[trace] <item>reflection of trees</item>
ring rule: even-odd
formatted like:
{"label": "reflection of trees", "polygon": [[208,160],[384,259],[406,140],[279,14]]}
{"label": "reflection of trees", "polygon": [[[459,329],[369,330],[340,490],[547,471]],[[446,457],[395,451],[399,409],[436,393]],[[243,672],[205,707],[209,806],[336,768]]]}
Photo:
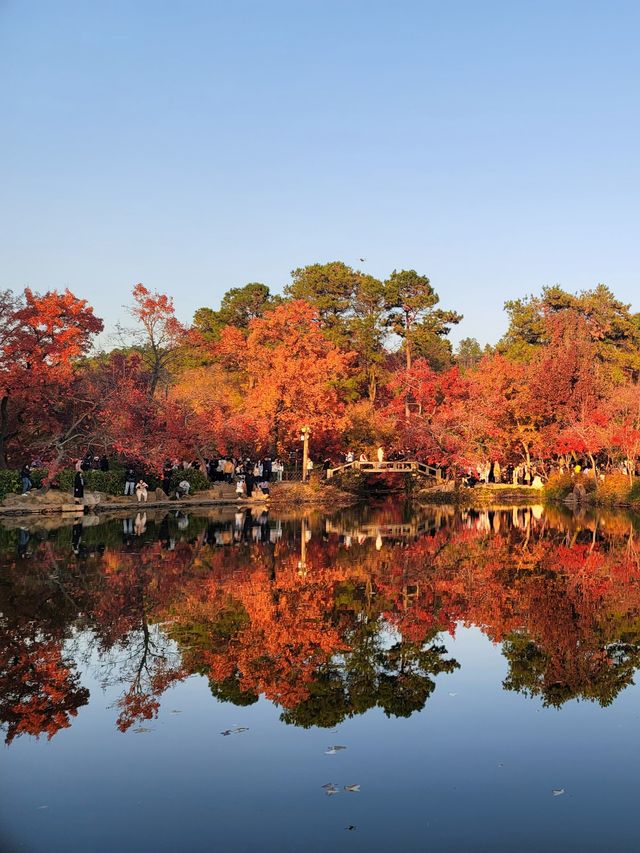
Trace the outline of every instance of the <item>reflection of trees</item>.
{"label": "reflection of trees", "polygon": [[51,638],[44,638],[38,633],[27,638],[21,629],[11,631],[3,628],[0,633],[0,721],[6,730],[6,742],[10,743],[19,734],[46,735],[50,739],[57,731],[70,725],[70,717],[76,716],[78,708],[88,703],[89,691],[79,685],[79,677],[74,670],[73,662],[64,657],[61,641]]}
{"label": "reflection of trees", "polygon": [[[79,684],[79,677],[71,653],[65,651],[65,643],[71,636],[71,622],[76,614],[76,602],[65,593],[59,581],[55,551],[46,543],[34,543],[33,564],[27,573],[20,563],[5,562],[2,568],[2,580],[0,584],[0,724],[4,730],[7,744],[21,734],[53,736],[57,731],[70,725],[70,718],[76,716],[79,708],[88,702],[89,692]],[[24,551],[18,555],[25,560],[26,555]]]}
{"label": "reflection of trees", "polygon": [[449,673],[459,666],[455,660],[444,660],[445,646],[436,643],[417,645],[399,641],[386,650],[376,648],[374,654],[357,647],[344,657],[344,662],[332,662],[320,670],[309,689],[309,696],[293,708],[284,710],[282,718],[285,722],[305,727],[316,726],[333,727],[346,718],[361,714],[374,707],[380,707],[387,716],[406,717],[422,709],[436,686],[432,677],[443,672]]}
{"label": "reflection of trees", "polygon": [[288,724],[329,726],[378,706],[389,716],[408,716],[423,707],[435,688],[437,675],[457,668],[438,638],[442,631],[454,632],[457,622],[478,626],[495,642],[501,643],[510,668],[503,686],[557,706],[574,697],[607,704],[631,681],[640,661],[640,561],[632,528],[619,517],[597,519],[510,512],[502,516],[467,511],[455,521],[427,525],[428,535],[386,540],[380,551],[371,540],[318,535],[317,525],[304,553],[304,572],[300,567],[300,528],[285,526],[283,538],[269,539],[269,523],[245,513],[240,520],[207,524],[194,519],[184,534],[172,518],[149,524],[143,537],[122,537],[121,523],[83,530],[83,551],[73,555],[70,530],[41,541],[31,536],[28,553],[11,541],[4,550],[0,605],[0,716],[9,740],[21,732],[54,734],[89,698],[79,680],[69,643],[75,628],[84,628],[83,641],[99,658],[102,683],[120,686],[118,726],[125,731],[137,721],[154,718],[166,687],[194,672],[207,678],[214,697],[240,706],[254,703],[261,694],[277,704]]}
{"label": "reflection of trees", "polygon": [[503,684],[504,688],[532,696],[540,695],[545,705],[559,707],[569,699],[582,698],[596,701],[603,706],[609,706],[621,690],[633,683],[633,676],[640,663],[640,644],[614,643],[606,647],[577,647],[572,656],[543,650],[525,634],[516,633],[503,644],[503,652],[509,663],[509,673]]}

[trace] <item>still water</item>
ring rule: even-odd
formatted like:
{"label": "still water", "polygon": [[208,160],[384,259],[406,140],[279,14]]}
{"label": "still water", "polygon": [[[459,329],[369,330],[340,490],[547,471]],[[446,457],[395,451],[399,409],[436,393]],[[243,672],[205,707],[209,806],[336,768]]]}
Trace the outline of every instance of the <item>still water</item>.
{"label": "still water", "polygon": [[224,510],[204,514],[158,513],[102,521],[88,517],[73,527],[8,520],[0,530],[0,724],[5,741],[0,778],[0,850],[40,853],[183,851],[387,851],[638,850],[637,783],[640,773],[640,693],[633,680],[640,661],[640,548],[637,519],[621,514],[576,517],[540,507],[479,513],[385,505],[301,518]]}

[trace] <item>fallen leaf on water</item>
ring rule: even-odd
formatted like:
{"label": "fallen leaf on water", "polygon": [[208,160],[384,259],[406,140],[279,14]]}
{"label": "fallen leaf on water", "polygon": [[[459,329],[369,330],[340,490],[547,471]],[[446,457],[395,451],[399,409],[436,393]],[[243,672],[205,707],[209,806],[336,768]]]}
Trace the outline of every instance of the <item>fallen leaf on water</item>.
{"label": "fallen leaf on water", "polygon": [[358,828],[357,827],[356,825],[348,825],[348,826],[344,828],[348,831],[354,831]]}
{"label": "fallen leaf on water", "polygon": [[346,785],[344,789],[348,792],[360,792],[360,784],[354,784],[350,785]]}
{"label": "fallen leaf on water", "polygon": [[339,751],[344,750],[348,747],[341,745],[340,745],[329,746],[325,753],[326,754],[335,754]]}
{"label": "fallen leaf on water", "polygon": [[562,795],[566,792],[564,788],[559,788],[561,789],[554,789],[553,788],[552,793],[554,797]]}
{"label": "fallen leaf on water", "polygon": [[135,733],[146,733],[152,731],[152,729],[147,727],[142,727],[142,726],[132,730]]}

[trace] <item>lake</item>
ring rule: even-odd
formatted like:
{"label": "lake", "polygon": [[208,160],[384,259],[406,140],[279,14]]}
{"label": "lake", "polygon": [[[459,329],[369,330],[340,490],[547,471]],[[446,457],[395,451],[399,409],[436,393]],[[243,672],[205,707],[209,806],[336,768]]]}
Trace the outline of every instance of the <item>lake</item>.
{"label": "lake", "polygon": [[382,503],[324,515],[289,516],[233,508],[197,513],[151,511],[107,520],[89,516],[76,523],[5,519],[0,530],[0,724],[5,741],[0,778],[0,850],[39,853],[182,851],[494,851],[639,850],[636,785],[640,768],[640,692],[634,682],[640,659],[640,522],[625,513],[575,515],[539,506],[490,511],[460,511],[448,506],[425,509]]}

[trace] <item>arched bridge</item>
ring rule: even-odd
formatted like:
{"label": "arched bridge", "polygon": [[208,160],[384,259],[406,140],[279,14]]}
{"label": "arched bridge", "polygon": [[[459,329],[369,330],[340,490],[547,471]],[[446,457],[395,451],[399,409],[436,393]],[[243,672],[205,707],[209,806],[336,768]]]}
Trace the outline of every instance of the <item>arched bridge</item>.
{"label": "arched bridge", "polygon": [[327,480],[348,470],[358,470],[364,474],[418,474],[439,481],[443,479],[443,470],[439,467],[430,465],[416,460],[376,461],[362,461],[356,460],[333,468],[329,468],[326,473]]}

